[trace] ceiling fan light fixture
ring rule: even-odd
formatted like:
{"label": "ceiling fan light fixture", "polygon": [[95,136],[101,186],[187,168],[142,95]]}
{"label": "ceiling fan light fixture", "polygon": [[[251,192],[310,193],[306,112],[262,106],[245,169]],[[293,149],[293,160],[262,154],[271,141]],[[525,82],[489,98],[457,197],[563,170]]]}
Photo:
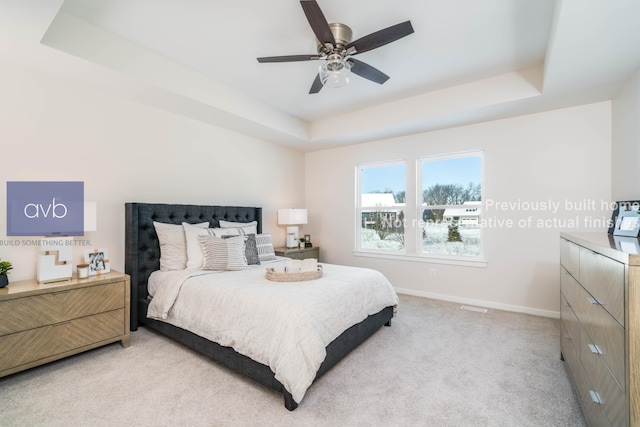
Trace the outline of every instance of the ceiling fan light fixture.
{"label": "ceiling fan light fixture", "polygon": [[341,57],[335,57],[333,58],[329,58],[320,65],[319,70],[320,79],[323,85],[323,86],[337,88],[345,85],[349,82],[349,78],[351,69],[351,64],[345,59]]}

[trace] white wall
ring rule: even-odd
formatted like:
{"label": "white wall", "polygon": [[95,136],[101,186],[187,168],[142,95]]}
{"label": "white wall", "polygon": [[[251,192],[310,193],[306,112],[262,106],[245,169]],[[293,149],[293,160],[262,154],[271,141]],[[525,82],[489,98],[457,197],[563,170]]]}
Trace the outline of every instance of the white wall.
{"label": "white wall", "polygon": [[613,200],[621,201],[626,200],[640,200],[640,69],[625,85],[612,101],[612,194]]}
{"label": "white wall", "polygon": [[[400,292],[552,316],[556,316],[559,309],[559,232],[563,229],[604,231],[610,215],[611,151],[611,102],[594,104],[468,126],[310,153],[306,155],[306,206],[309,211],[307,230],[312,234],[312,241],[321,247],[321,258],[327,262],[375,268],[383,272]],[[486,228],[484,237],[487,268],[482,268],[358,257],[354,255],[355,169],[356,164],[481,149],[485,152],[485,168],[484,197],[497,202],[553,202],[561,204],[558,212],[518,209],[501,212],[485,209],[485,216],[500,220],[511,218],[515,221],[532,219],[532,226]],[[408,165],[408,183],[414,182],[412,165]],[[589,216],[600,220],[600,224],[584,223]],[[436,269],[436,278],[428,277],[429,268]],[[550,222],[538,229],[538,220]],[[576,204],[587,200],[578,211]]]}
{"label": "white wall", "polygon": [[[284,232],[276,223],[276,212],[279,207],[302,206],[304,202],[304,155],[296,151],[181,117],[96,91],[60,81],[45,74],[0,63],[0,142],[2,155],[0,199],[5,207],[7,181],[45,181],[62,180],[85,181],[85,200],[97,202],[98,230],[85,235],[93,247],[107,247],[112,268],[124,271],[124,204],[131,201],[150,202],[263,206],[264,230],[273,233],[275,242],[284,241]],[[23,238],[7,237],[4,226],[0,231],[0,259],[13,262],[14,268],[9,277],[10,281],[35,277],[37,248],[21,244]],[[84,248],[75,248],[74,264],[81,260]],[[0,224],[6,224],[6,207],[0,211]]]}

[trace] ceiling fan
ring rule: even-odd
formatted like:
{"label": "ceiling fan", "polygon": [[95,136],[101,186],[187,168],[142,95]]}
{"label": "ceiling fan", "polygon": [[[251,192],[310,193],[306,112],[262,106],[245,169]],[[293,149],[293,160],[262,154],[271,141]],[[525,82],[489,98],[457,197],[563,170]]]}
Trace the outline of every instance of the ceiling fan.
{"label": "ceiling fan", "polygon": [[414,31],[410,21],[403,22],[372,33],[357,40],[351,42],[352,32],[348,26],[340,23],[328,23],[319,6],[315,0],[300,0],[301,5],[309,23],[318,41],[317,53],[313,54],[266,57],[256,58],[261,63],[288,62],[315,60],[324,60],[309,92],[311,94],[317,93],[325,86],[338,87],[347,84],[350,72],[379,84],[385,83],[390,77],[379,70],[363,62],[353,58],[352,56],[383,46],[413,33]]}

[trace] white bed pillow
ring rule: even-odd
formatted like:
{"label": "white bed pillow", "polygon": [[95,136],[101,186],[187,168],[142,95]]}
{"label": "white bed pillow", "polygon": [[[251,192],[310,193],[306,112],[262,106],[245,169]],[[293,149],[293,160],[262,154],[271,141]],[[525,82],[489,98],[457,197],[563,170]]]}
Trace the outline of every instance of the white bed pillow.
{"label": "white bed pillow", "polygon": [[198,236],[214,235],[213,230],[215,229],[198,227],[183,221],[182,225],[186,242],[186,262],[185,269],[198,269],[202,268],[204,257]]}
{"label": "white bed pillow", "polygon": [[272,261],[276,260],[275,252],[272,243],[271,237],[269,233],[265,233],[263,234],[258,234],[255,236],[257,249],[260,262]]}
{"label": "white bed pillow", "polygon": [[198,237],[202,250],[204,256],[202,270],[243,270],[247,268],[247,260],[245,254],[245,236],[236,236],[224,239],[213,236],[206,235]]}
{"label": "white bed pillow", "polygon": [[210,228],[211,232],[210,234],[220,238],[231,236],[235,236],[244,235],[244,233],[239,229],[241,228],[232,227],[234,228]]}
{"label": "white bed pillow", "polygon": [[[160,271],[181,270],[185,269],[187,260],[186,242],[184,229],[182,225],[163,223],[154,221],[153,223],[158,237],[160,249]],[[202,222],[204,223],[193,224],[194,227],[205,228],[209,227],[209,222]]]}
{"label": "white bed pillow", "polygon": [[249,223],[236,222],[232,222],[228,221],[220,220],[218,225],[222,228],[237,228],[241,229],[238,234],[241,235],[253,234],[257,234],[257,221],[247,222]]}

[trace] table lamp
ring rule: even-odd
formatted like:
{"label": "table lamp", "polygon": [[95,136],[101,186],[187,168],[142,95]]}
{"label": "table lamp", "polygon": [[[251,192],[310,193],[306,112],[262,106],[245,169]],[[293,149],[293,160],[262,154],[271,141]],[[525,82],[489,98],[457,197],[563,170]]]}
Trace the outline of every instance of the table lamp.
{"label": "table lamp", "polygon": [[286,248],[294,248],[298,247],[298,229],[297,225],[307,224],[307,209],[278,209],[278,225],[287,225]]}

